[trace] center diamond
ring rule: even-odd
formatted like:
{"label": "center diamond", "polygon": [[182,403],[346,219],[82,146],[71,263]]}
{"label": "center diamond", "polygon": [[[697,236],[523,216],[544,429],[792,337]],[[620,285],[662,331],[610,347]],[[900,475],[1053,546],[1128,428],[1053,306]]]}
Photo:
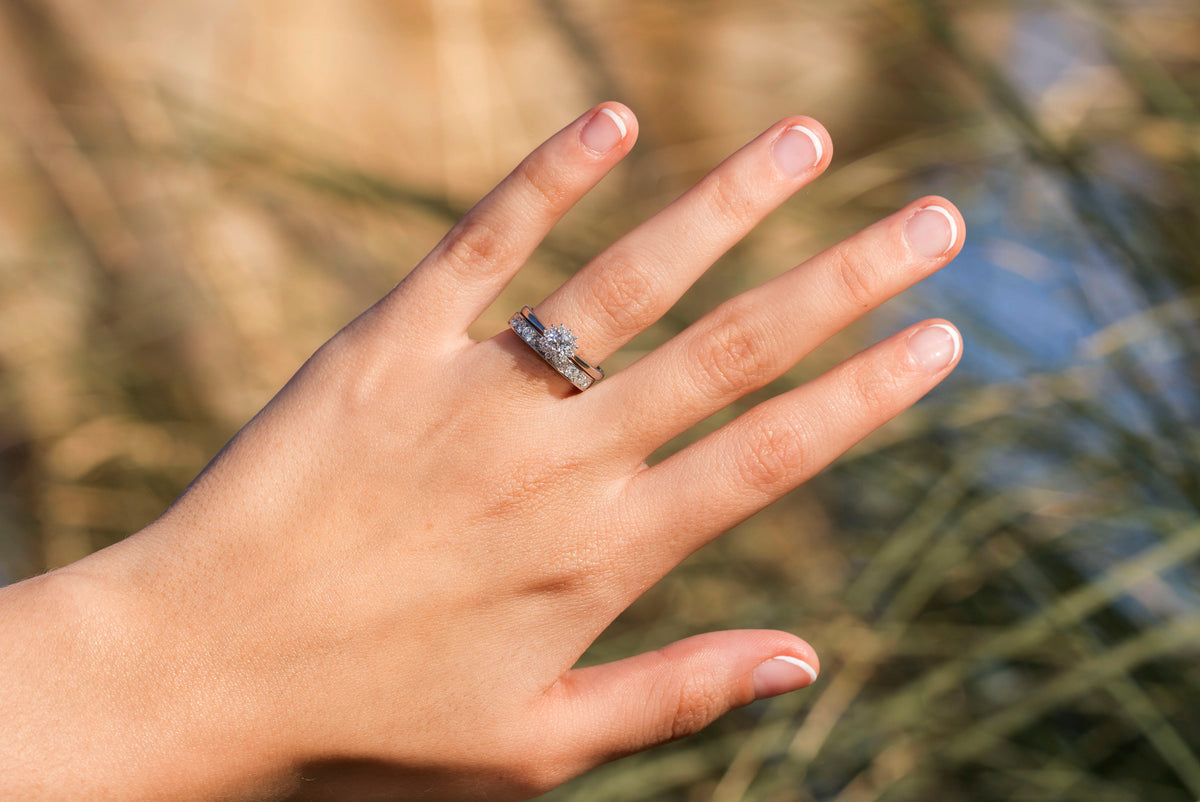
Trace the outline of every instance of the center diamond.
{"label": "center diamond", "polygon": [[554,325],[545,330],[542,341],[543,349],[547,356],[552,355],[564,360],[569,360],[576,350],[577,339],[571,330],[561,325]]}

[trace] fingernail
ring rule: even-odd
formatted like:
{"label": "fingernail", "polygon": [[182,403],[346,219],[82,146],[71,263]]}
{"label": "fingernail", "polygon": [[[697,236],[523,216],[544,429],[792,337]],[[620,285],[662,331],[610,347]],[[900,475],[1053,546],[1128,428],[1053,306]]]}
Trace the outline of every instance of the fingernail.
{"label": "fingernail", "polygon": [[586,147],[598,153],[606,153],[624,139],[628,132],[625,122],[617,113],[608,108],[601,108],[592,117],[581,132],[581,140]]}
{"label": "fingernail", "polygon": [[768,698],[810,686],[817,678],[817,671],[808,663],[798,658],[790,656],[777,656],[759,665],[754,672],[754,690],[756,699]]}
{"label": "fingernail", "polygon": [[929,373],[937,373],[949,366],[959,357],[962,348],[961,337],[955,329],[945,324],[932,324],[914,333],[908,340],[908,348],[913,358],[922,369]]}
{"label": "fingernail", "polygon": [[807,127],[797,125],[789,128],[778,138],[774,146],[773,155],[780,170],[788,176],[796,177],[816,166],[823,156],[823,145],[819,136]]}
{"label": "fingernail", "polygon": [[942,255],[951,249],[957,241],[958,229],[957,221],[949,211],[939,206],[929,206],[920,210],[908,220],[905,231],[907,239],[915,252],[925,258],[933,258]]}

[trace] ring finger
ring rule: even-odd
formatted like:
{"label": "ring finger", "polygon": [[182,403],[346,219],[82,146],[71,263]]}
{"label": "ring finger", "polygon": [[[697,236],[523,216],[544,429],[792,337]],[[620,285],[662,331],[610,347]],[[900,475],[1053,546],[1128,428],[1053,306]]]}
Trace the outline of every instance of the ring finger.
{"label": "ring finger", "polygon": [[826,131],[810,117],[792,117],[778,123],[737,152],[669,206],[603,251],[535,309],[543,323],[568,325],[579,339],[581,356],[594,363],[602,360],[664,314],[705,270],[775,208],[825,169],[833,151]]}

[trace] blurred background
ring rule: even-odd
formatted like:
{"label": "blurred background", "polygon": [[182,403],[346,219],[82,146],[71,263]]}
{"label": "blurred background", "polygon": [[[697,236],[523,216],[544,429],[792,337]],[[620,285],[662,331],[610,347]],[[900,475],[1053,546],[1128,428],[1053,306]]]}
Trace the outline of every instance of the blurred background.
{"label": "blurred background", "polygon": [[712,628],[779,627],[806,636],[822,654],[823,676],[812,690],[736,712],[697,737],[609,766],[550,795],[551,800],[838,800],[1192,800],[1200,798],[1200,331],[1200,6],[1193,0],[760,0],[422,0],[2,0],[0,25],[0,585],[67,563],[148,524],[320,343],[400,279],[455,219],[535,145],[598,100],[622,100],[641,117],[635,153],[565,221],[477,329],[480,337],[501,330],[511,309],[538,300],[609,241],[654,212],[738,146],[787,113],[809,113],[826,123],[838,148],[831,172],[773,216],[710,272],[671,314],[605,366],[619,369],[726,297],[775,275],[911,199],[932,191],[953,198],[969,220],[970,242],[956,263],[833,341],[775,385],[712,420],[692,438],[904,325],[934,314],[955,320],[968,342],[960,370],[931,396],[803,488],[685,563],[615,624],[585,659],[609,660]]}

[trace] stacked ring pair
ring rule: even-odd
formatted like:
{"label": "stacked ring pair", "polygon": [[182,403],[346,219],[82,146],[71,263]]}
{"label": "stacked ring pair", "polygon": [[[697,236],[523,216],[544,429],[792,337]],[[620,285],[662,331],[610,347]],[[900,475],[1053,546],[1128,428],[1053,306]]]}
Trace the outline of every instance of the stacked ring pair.
{"label": "stacked ring pair", "polygon": [[601,367],[591,365],[576,355],[577,340],[572,331],[560,325],[545,326],[536,316],[532,308],[525,306],[509,320],[509,325],[516,334],[560,374],[580,390],[585,390],[605,377]]}

